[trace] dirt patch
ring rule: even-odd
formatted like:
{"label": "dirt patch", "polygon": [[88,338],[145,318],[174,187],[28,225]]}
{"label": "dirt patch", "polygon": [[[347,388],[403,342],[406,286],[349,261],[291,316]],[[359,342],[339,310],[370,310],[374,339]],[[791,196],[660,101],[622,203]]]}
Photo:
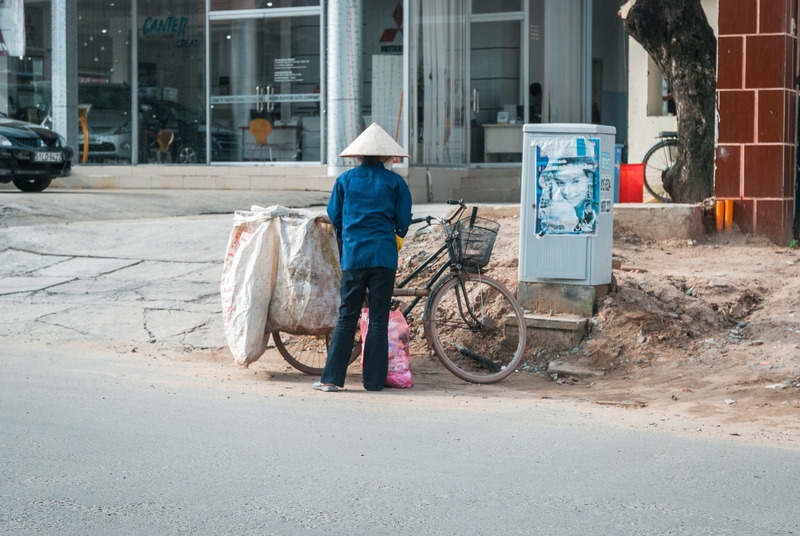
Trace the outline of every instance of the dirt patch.
{"label": "dirt patch", "polygon": [[[647,242],[632,234],[616,234],[613,254],[617,260],[611,292],[598,301],[596,314],[589,321],[589,330],[577,349],[553,354],[532,347],[518,372],[494,385],[474,385],[459,380],[444,368],[425,341],[421,322],[425,303],[423,298],[409,317],[414,390],[386,393],[411,397],[421,406],[446,404],[450,397],[525,399],[540,404],[572,405],[578,410],[633,427],[657,428],[683,433],[800,447],[800,284],[800,256],[797,251],[778,247],[765,239],[749,237],[734,231],[694,242],[683,240]],[[272,348],[249,369],[237,369],[227,349],[182,353],[154,345],[136,350],[154,357],[197,361],[197,373],[220,374],[237,389],[254,378],[264,378],[253,389],[269,387],[300,396],[309,396],[311,378],[293,369]],[[505,207],[502,213],[480,212],[502,224],[487,273],[516,293],[518,275],[519,221],[516,211]],[[400,276],[407,274],[442,243],[442,231],[435,228],[407,237],[401,256]],[[604,374],[599,376],[553,373],[548,367],[552,361]],[[360,371],[356,362],[348,372],[347,389],[360,392]],[[480,409],[481,399],[468,405]],[[121,354],[134,350],[120,347]]]}
{"label": "dirt patch", "polygon": [[[540,378],[548,393],[555,387],[559,395],[591,400],[641,401],[667,410],[674,406],[684,408],[683,413],[701,418],[724,414],[729,421],[760,422],[759,414],[800,432],[800,254],[795,250],[778,247],[766,239],[742,235],[736,230],[695,241],[677,240],[649,243],[632,234],[617,233],[614,242],[615,266],[610,294],[598,300],[596,315],[589,321],[589,331],[580,346],[568,352],[553,355],[540,349],[531,349],[520,372],[502,383],[524,389],[518,382],[531,377]],[[487,273],[516,293],[518,275],[519,217],[505,206],[501,213],[481,212],[502,224]],[[432,228],[408,237],[401,253],[400,275],[406,275],[442,243],[442,231]],[[546,367],[554,360],[604,373],[603,377],[553,377]],[[418,368],[432,359],[432,353],[424,342],[421,326],[412,322],[412,354]],[[414,311],[421,317],[424,303]]]}

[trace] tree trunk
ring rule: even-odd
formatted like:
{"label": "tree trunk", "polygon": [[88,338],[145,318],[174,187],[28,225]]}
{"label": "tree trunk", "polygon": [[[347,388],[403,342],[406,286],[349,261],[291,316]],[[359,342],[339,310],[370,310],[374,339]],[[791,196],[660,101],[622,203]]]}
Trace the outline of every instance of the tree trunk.
{"label": "tree trunk", "polygon": [[678,136],[678,151],[676,163],[663,177],[664,187],[676,203],[699,202],[713,195],[714,158],[715,152],[715,103],[717,42],[699,0],[637,0],[628,13],[624,23],[624,30],[643,46],[658,66],[672,92],[677,112]]}

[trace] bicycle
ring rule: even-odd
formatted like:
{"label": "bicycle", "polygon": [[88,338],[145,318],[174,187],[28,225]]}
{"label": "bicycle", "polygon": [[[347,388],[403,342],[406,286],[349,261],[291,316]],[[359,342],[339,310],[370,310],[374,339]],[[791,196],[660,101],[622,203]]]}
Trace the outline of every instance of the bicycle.
{"label": "bicycle", "polygon": [[671,196],[666,191],[663,184],[663,180],[664,174],[670,170],[674,164],[677,156],[677,132],[660,132],[658,136],[659,141],[652,146],[647,152],[643,160],[645,168],[644,186],[649,193],[660,202],[672,202]]}
{"label": "bicycle", "polygon": [[[501,283],[483,274],[482,270],[489,262],[499,224],[490,220],[477,217],[477,207],[473,207],[471,215],[460,220],[466,208],[462,200],[448,200],[448,205],[460,205],[449,218],[430,217],[413,219],[412,224],[426,223],[425,228],[437,222],[444,231],[444,243],[395,286],[393,297],[414,298],[401,312],[408,319],[412,311],[422,300],[426,299],[422,322],[426,342],[447,369],[456,376],[468,382],[486,384],[500,381],[515,371],[523,359],[527,341],[524,313],[511,292]],[[320,336],[299,336],[281,332],[272,332],[273,340],[278,351],[289,364],[306,374],[319,375],[324,367],[331,334]],[[411,288],[407,285],[422,275],[433,271],[424,286]],[[362,345],[357,341],[351,356],[351,363],[359,356]]]}

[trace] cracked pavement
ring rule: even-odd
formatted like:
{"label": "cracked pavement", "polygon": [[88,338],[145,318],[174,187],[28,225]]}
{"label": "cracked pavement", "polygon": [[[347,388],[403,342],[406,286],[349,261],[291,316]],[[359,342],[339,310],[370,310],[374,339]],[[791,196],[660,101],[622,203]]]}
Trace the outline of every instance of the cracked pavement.
{"label": "cracked pavement", "polygon": [[[147,351],[202,352],[213,357],[228,350],[222,329],[219,290],[222,262],[232,224],[232,211],[254,205],[318,206],[327,200],[322,192],[250,192],[162,191],[154,192],[116,191],[28,194],[16,194],[0,191],[0,338],[52,344],[83,343],[124,351]],[[125,207],[118,211],[108,210],[112,206]]]}

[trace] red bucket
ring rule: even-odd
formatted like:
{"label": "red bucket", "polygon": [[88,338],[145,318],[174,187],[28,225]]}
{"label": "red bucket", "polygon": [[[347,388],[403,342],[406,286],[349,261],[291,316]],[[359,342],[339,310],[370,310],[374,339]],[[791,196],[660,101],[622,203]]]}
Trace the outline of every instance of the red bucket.
{"label": "red bucket", "polygon": [[620,167],[620,182],[619,203],[643,203],[643,186],[645,170],[645,164],[641,164],[622,164]]}

